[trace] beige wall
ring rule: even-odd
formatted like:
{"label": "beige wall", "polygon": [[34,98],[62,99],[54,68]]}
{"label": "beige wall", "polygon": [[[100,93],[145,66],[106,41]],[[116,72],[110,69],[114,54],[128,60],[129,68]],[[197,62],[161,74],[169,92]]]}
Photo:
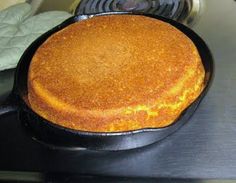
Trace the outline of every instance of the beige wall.
{"label": "beige wall", "polygon": [[0,0],[0,10],[4,9],[12,5],[19,3],[26,2],[30,2],[32,6],[32,10],[33,14],[42,12],[56,10],[67,11],[71,13],[73,13],[73,12],[81,0]]}
{"label": "beige wall", "polygon": [[74,6],[78,4],[80,0],[44,0],[40,7],[39,12],[49,11],[54,10],[61,10],[71,12],[73,4]]}
{"label": "beige wall", "polygon": [[26,1],[27,0],[0,0],[0,10],[4,9],[10,6],[18,3],[22,3]]}

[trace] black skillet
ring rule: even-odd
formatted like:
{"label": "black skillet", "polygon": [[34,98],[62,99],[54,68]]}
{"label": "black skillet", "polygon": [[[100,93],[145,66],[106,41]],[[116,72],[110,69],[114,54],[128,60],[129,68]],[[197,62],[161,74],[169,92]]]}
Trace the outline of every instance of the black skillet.
{"label": "black skillet", "polygon": [[[87,15],[81,15],[73,16],[41,36],[30,45],[21,58],[16,70],[14,85],[12,92],[5,103],[0,108],[0,116],[13,110],[17,110],[19,118],[22,123],[22,125],[31,136],[38,141],[51,147],[70,148],[80,148],[80,147],[99,150],[123,150],[141,147],[161,140],[174,132],[186,122],[192,115],[207,92],[213,77],[213,59],[207,46],[201,38],[189,28],[175,21],[154,15],[146,14],[135,14],[138,15],[142,15],[167,22],[179,29],[191,39],[195,44],[199,52],[206,72],[205,81],[205,88],[197,99],[187,108],[186,108],[175,122],[168,126],[163,128],[148,128],[131,131],[110,133],[105,133],[89,132],[74,130],[62,127],[44,119],[31,110],[24,100],[27,95],[27,82],[28,70],[32,57],[39,46],[50,36],[56,32],[75,22],[76,22],[91,18],[95,16],[112,15],[125,14],[129,15],[132,13],[124,12],[111,12],[107,13],[102,13]],[[142,23],[141,21],[136,23]],[[14,109],[13,106],[17,106]]]}

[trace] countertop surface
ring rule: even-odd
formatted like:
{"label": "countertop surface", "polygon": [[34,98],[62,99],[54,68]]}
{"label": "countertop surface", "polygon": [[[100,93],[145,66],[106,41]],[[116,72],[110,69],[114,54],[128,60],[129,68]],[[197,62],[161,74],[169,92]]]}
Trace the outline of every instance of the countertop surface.
{"label": "countertop surface", "polygon": [[[232,0],[223,1],[219,0],[206,0],[205,3],[205,9],[199,21],[193,28],[205,41],[212,52],[215,62],[215,77],[212,85],[207,95],[190,121],[177,132],[159,143],[133,151],[125,152],[109,152],[109,153],[90,151],[88,153],[82,152],[77,152],[78,159],[83,159],[85,165],[94,164],[101,166],[78,168],[81,173],[87,173],[107,175],[111,176],[152,177],[156,178],[160,177],[201,179],[212,178],[220,178],[225,179],[232,178],[236,178],[236,35],[236,26],[235,22],[236,14],[236,2]],[[10,91],[12,87],[14,70],[9,71],[0,72],[0,92],[2,96]],[[5,115],[3,121],[7,120]],[[11,171],[9,168],[5,170]]]}

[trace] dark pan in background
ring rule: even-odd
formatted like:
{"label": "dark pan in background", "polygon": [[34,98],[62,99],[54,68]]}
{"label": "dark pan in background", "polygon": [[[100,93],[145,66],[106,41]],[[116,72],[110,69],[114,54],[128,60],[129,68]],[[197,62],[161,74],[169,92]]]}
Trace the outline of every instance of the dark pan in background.
{"label": "dark pan in background", "polygon": [[[42,43],[50,36],[56,32],[75,22],[76,22],[91,18],[95,16],[112,15],[117,15],[121,14],[134,15],[127,12],[110,12],[108,13],[101,13],[89,15],[81,15],[73,16],[51,30],[41,36],[30,45],[21,58],[16,70],[14,86],[11,94],[8,98],[5,103],[0,106],[0,117],[5,114],[13,110],[17,110],[20,119],[27,132],[32,137],[38,141],[51,147],[70,148],[84,148],[100,150],[123,150],[136,148],[151,144],[161,140],[171,134],[188,121],[188,120],[193,114],[201,101],[206,94],[210,86],[213,76],[214,67],[212,55],[211,55],[210,51],[205,43],[197,34],[187,27],[175,21],[154,15],[144,14],[135,14],[149,17],[161,20],[165,22],[169,23],[177,28],[190,38],[196,46],[200,54],[204,67],[206,73],[205,78],[205,88],[197,99],[188,107],[184,110],[176,121],[167,127],[161,128],[148,128],[124,132],[111,132],[107,133],[89,132],[74,130],[57,125],[41,117],[31,110],[29,106],[26,103],[24,99],[27,95],[27,89],[28,69],[32,58],[35,52]],[[136,23],[142,23],[141,21]]]}

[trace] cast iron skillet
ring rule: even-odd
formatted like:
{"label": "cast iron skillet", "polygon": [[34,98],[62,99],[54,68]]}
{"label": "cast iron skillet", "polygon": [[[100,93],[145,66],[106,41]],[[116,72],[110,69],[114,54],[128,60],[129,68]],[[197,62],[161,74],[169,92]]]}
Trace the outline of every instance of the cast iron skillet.
{"label": "cast iron skillet", "polygon": [[[44,119],[31,110],[29,106],[25,103],[24,99],[27,95],[27,82],[28,70],[32,57],[37,49],[49,36],[58,31],[75,22],[81,21],[95,16],[112,15],[125,14],[129,15],[132,13],[124,12],[110,12],[108,13],[102,13],[86,15],[81,15],[73,16],[41,36],[28,47],[21,58],[16,70],[13,90],[7,100],[0,108],[0,116],[13,110],[12,106],[17,106],[15,109],[18,113],[19,118],[25,128],[31,135],[35,139],[43,143],[53,147],[72,148],[77,148],[81,147],[90,149],[103,150],[123,150],[141,147],[159,141],[165,137],[166,137],[175,131],[180,127],[189,119],[196,109],[200,102],[208,91],[211,82],[213,78],[213,59],[207,46],[201,38],[195,33],[184,25],[168,19],[154,15],[146,14],[135,14],[138,15],[142,15],[161,20],[169,23],[179,29],[191,39],[195,44],[199,52],[206,72],[205,81],[205,88],[197,99],[187,108],[186,108],[175,122],[168,126],[163,128],[148,128],[131,131],[108,133],[87,132],[83,131],[74,130],[62,127]],[[141,22],[136,22],[140,24]]]}

